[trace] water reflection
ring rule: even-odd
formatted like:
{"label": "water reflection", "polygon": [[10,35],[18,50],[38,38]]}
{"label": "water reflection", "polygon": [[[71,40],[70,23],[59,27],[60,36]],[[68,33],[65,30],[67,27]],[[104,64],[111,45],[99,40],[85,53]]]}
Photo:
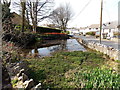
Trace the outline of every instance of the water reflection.
{"label": "water reflection", "polygon": [[34,54],[40,57],[47,56],[51,56],[52,54],[52,53],[60,51],[86,51],[86,50],[83,46],[78,43],[76,39],[70,39],[66,40],[59,41],[62,42],[58,45],[56,45],[48,47],[40,48],[36,48],[29,52],[30,54],[34,55]]}

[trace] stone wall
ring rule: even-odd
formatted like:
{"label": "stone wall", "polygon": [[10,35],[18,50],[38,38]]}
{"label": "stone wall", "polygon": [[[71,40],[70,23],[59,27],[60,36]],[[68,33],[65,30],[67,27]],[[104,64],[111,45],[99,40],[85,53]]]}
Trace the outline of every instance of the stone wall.
{"label": "stone wall", "polygon": [[[4,85],[3,89],[6,88],[4,89],[8,88],[6,89],[11,90],[13,89],[10,89],[10,85],[14,87],[11,88],[16,89],[23,88],[23,90],[32,90],[41,89],[41,82],[38,83],[34,82],[35,81],[31,78],[29,78],[29,76],[27,74],[26,70],[27,70],[25,66],[26,64],[25,63],[21,61],[21,62],[14,63],[10,63],[9,66],[7,63],[7,67],[6,71],[7,69],[10,76],[9,79],[9,83],[7,80],[7,84]],[[7,75],[2,75],[5,76]],[[8,78],[8,75],[7,76]],[[4,81],[4,78],[3,79]]]}
{"label": "stone wall", "polygon": [[77,41],[83,45],[93,50],[95,50],[107,55],[111,58],[110,59],[116,60],[120,60],[120,51],[111,47],[109,47],[105,45],[98,43],[93,42],[89,42],[86,40],[80,39],[82,38],[77,38]]}

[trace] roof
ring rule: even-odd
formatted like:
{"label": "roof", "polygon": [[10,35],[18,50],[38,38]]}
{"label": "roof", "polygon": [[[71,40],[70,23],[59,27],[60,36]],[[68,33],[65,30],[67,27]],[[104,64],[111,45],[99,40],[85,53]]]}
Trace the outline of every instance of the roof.
{"label": "roof", "polygon": [[98,24],[93,24],[88,27],[89,28],[99,28],[100,25]]}
{"label": "roof", "polygon": [[[22,19],[21,15],[18,14],[14,12],[12,13],[13,17],[11,19],[13,24],[20,25],[22,25]],[[25,22],[27,25],[27,20]]]}
{"label": "roof", "polygon": [[116,21],[112,21],[114,22],[109,22],[104,24],[103,27],[103,29],[116,29],[118,25],[118,22]]}
{"label": "roof", "polygon": [[79,30],[84,30],[88,28],[89,27],[80,27]]}

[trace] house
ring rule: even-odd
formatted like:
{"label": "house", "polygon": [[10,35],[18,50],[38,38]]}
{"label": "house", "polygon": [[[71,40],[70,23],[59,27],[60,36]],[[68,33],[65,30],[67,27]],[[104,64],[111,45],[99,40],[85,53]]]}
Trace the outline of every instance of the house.
{"label": "house", "polygon": [[80,27],[79,31],[81,35],[82,34],[85,35],[86,34],[88,30],[87,31],[88,27]]}
{"label": "house", "polygon": [[118,27],[117,29],[118,23],[117,21],[112,21],[114,22],[108,22],[104,24],[103,23],[102,30],[102,38],[104,38],[108,37],[113,38],[114,37],[114,33],[118,32]]}
{"label": "house", "polygon": [[99,24],[92,24],[92,25],[85,27],[81,27],[80,30],[80,34],[81,32],[84,36],[87,32],[95,32],[99,31]]}
{"label": "house", "polygon": [[78,34],[80,34],[79,29],[73,28],[67,28],[66,31],[69,31],[71,35]]}
{"label": "house", "polygon": [[[11,20],[14,25],[22,25],[22,16],[14,12],[12,14],[13,18],[12,16]],[[25,18],[25,23],[27,26],[28,23],[26,19]]]}
{"label": "house", "polygon": [[99,31],[100,25],[98,24],[93,24],[89,26],[89,30],[92,32],[94,32]]}
{"label": "house", "polygon": [[[116,21],[112,21],[114,22],[108,22],[103,24],[102,27],[101,34],[101,38],[105,38],[110,37],[110,38],[114,37],[114,34],[119,31],[118,30],[117,26],[120,28],[120,25],[118,26],[118,22]],[[87,27],[84,27],[80,28],[80,33],[86,34],[88,32],[95,32],[99,38],[100,34],[100,25],[98,24],[93,24]]]}

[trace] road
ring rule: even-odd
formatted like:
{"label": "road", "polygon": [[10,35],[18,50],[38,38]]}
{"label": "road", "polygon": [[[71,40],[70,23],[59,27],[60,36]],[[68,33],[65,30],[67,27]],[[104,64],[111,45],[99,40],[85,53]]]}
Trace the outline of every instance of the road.
{"label": "road", "polygon": [[[112,47],[116,49],[120,50],[120,40],[117,42],[108,40],[102,39],[101,44],[105,44],[104,45]],[[73,37],[77,38],[81,38],[90,42],[95,42],[99,43],[99,38],[95,38],[94,36],[86,36],[76,35]]]}

